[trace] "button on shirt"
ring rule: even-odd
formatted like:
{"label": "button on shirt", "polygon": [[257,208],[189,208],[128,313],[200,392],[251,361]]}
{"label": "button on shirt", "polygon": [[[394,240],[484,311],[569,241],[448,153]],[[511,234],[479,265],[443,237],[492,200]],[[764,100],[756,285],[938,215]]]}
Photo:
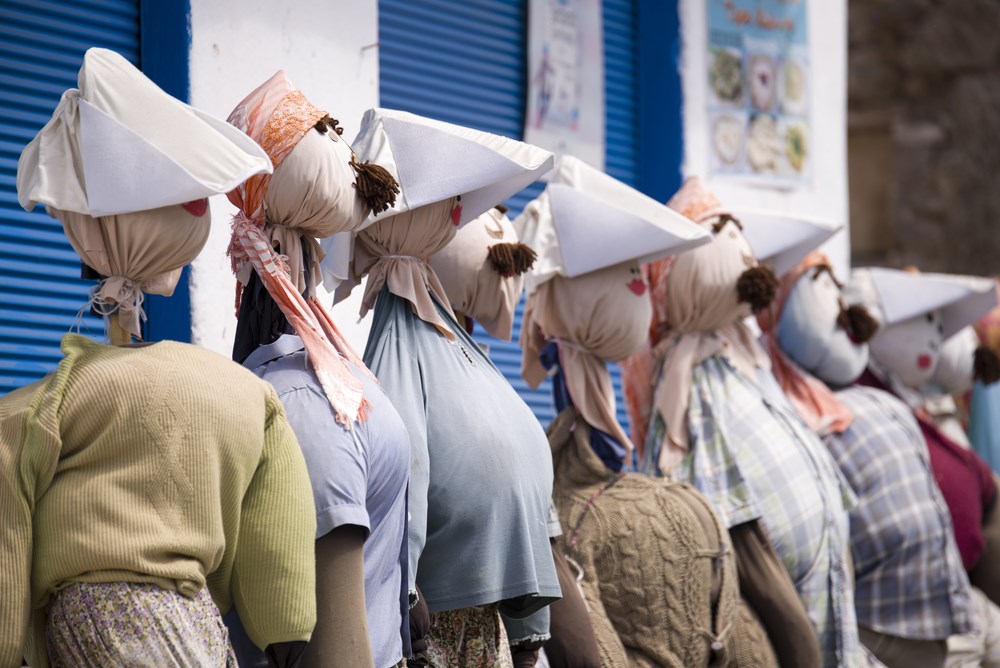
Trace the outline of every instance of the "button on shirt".
{"label": "button on shirt", "polygon": [[[305,457],[311,481],[317,514],[317,539],[342,525],[357,525],[369,531],[364,546],[365,591],[368,626],[376,668],[394,666],[403,656],[401,631],[405,612],[402,602],[406,593],[406,495],[410,452],[409,439],[405,425],[381,387],[356,368],[351,369],[364,383],[364,395],[370,406],[368,420],[354,423],[354,436],[335,421],[330,405],[310,365],[301,340],[296,336],[284,335],[272,344],[261,346],[244,361],[245,366],[275,387]],[[239,633],[233,633],[242,666],[246,655],[238,641]]]}

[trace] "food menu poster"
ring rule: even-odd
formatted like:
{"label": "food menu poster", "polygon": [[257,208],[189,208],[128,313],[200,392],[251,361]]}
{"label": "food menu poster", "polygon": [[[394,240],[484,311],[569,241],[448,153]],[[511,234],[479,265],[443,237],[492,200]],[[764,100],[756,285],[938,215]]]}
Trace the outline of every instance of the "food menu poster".
{"label": "food menu poster", "polygon": [[808,57],[807,14],[806,0],[707,0],[708,52],[707,64],[710,170],[713,175],[741,177],[763,185],[794,187],[808,182],[811,169],[809,100],[810,72]]}

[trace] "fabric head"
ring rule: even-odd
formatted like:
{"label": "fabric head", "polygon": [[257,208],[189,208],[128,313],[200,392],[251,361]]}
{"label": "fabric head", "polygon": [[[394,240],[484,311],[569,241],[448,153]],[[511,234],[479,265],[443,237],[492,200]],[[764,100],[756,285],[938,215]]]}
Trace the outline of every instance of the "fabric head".
{"label": "fabric head", "polygon": [[[721,354],[749,378],[754,378],[756,367],[769,368],[768,358],[743,320],[754,311],[766,307],[778,282],[770,271],[760,267],[737,221],[730,216],[698,178],[691,177],[667,204],[674,210],[702,224],[713,232],[712,242],[674,258],[650,263],[646,269],[653,301],[650,346],[624,365],[626,387],[635,425],[654,408],[660,412],[667,426],[666,441],[660,465],[666,473],[682,459],[687,450],[688,434],[686,417],[692,369],[713,355]],[[643,407],[637,399],[651,400],[649,409]],[[741,283],[752,283],[753,290],[740,289]],[[747,300],[749,296],[754,301],[753,308]]]}
{"label": "fabric head", "polygon": [[938,363],[926,391],[931,394],[963,394],[972,389],[975,373],[975,363],[976,353],[979,347],[979,340],[973,327],[968,326],[944,342],[941,348]]}
{"label": "fabric head", "polygon": [[819,434],[840,433],[849,428],[854,415],[824,383],[840,386],[849,384],[858,378],[867,366],[868,350],[866,343],[853,340],[846,327],[845,308],[840,296],[840,285],[834,277],[828,259],[822,253],[814,252],[782,278],[775,301],[769,309],[758,315],[758,321],[767,338],[765,346],[770,356],[774,375],[802,418]]}
{"label": "fabric head", "polygon": [[614,393],[606,362],[617,362],[635,353],[645,343],[651,312],[651,304],[646,294],[646,285],[637,261],[631,261],[573,278],[557,276],[542,284],[527,298],[521,332],[522,375],[531,387],[537,387],[547,374],[538,357],[548,339],[559,343],[560,365],[565,374],[570,397],[588,424],[612,436],[631,451],[633,444],[617,420]]}
{"label": "fabric head", "polygon": [[515,309],[523,290],[523,275],[534,260],[535,254],[528,246],[521,244],[509,219],[498,208],[493,208],[459,229],[452,240],[441,250],[431,257],[430,264],[442,284],[451,306],[456,313],[480,322],[491,336],[510,341]]}
{"label": "fabric head", "polygon": [[892,377],[887,379],[901,392],[900,386],[914,391],[931,380],[937,366],[942,343],[966,326],[972,324],[997,303],[996,286],[994,280],[965,276],[911,272],[880,268],[856,269],[845,291],[847,300],[864,304],[883,326],[871,342],[871,358]]}
{"label": "fabric head", "polygon": [[171,296],[181,274],[182,268],[196,258],[208,239],[211,218],[206,200],[194,205],[175,205],[147,211],[97,217],[85,214],[48,207],[48,213],[62,222],[67,238],[85,264],[107,278],[100,281],[92,296],[92,303],[97,312],[117,318],[120,326],[132,335],[141,338],[141,329],[143,293]]}
{"label": "fabric head", "polygon": [[844,387],[852,383],[865,371],[869,355],[868,342],[876,332],[878,324],[862,305],[847,306],[842,297],[842,285],[836,278],[826,256],[816,251],[782,279],[775,306],[759,315],[758,320],[763,330],[775,334],[782,350],[797,364],[829,385],[836,387]]}
{"label": "fabric head", "polygon": [[[348,259],[348,267],[324,265],[324,276],[341,282],[336,288],[335,299],[344,299],[365,274],[370,273],[362,300],[361,315],[370,310],[383,286],[411,303],[417,317],[437,328],[450,341],[456,335],[434,304],[435,297],[447,314],[451,314],[447,296],[428,259],[451,242],[456,229],[527,186],[551,168],[553,158],[551,152],[507,138],[398,111],[375,109],[366,112],[355,146],[360,156],[386,165],[387,171],[400,181],[400,194],[396,203],[383,212],[373,214],[350,245],[350,253],[332,253],[328,258],[337,263]],[[344,239],[333,240],[332,251]]]}
{"label": "fabric head", "polygon": [[91,305],[99,312],[116,317],[119,325],[132,336],[141,337],[143,292],[171,295],[183,268],[203,247],[210,229],[207,196],[229,190],[254,173],[270,173],[271,165],[260,147],[230,126],[167,95],[120,55],[104,49],[89,49],[85,55],[78,79],[80,88],[65,91],[51,119],[22,152],[18,165],[17,183],[19,202],[29,211],[38,203],[44,203],[50,215],[60,220],[71,243],[86,264],[105,277],[91,292]]}
{"label": "fabric head", "polygon": [[[271,298],[302,340],[310,360],[340,424],[348,428],[355,419],[363,419],[366,411],[362,382],[354,376],[341,355],[363,370],[364,366],[314,296],[304,298],[320,280],[319,264],[323,252],[313,237],[356,229],[371,210],[389,206],[395,184],[389,179],[390,188],[375,197],[366,185],[375,167],[357,161],[349,146],[341,138],[337,121],[310,103],[280,70],[237,105],[228,121],[261,144],[274,166],[274,175],[256,176],[228,194],[230,201],[240,209],[233,221],[233,234],[228,253],[238,279],[236,308],[239,314],[241,290],[252,266]],[[312,258],[308,266],[303,266],[303,257]]]}
{"label": "fabric head", "polygon": [[457,229],[452,220],[453,213],[460,204],[458,196],[382,219],[359,233],[355,244],[353,264],[356,280],[368,273],[361,309],[362,316],[372,309],[383,286],[387,286],[389,291],[409,301],[417,317],[435,327],[449,340],[455,340],[455,335],[447,321],[442,317],[434,303],[434,297],[446,312],[453,315],[445,289],[427,259],[444,248],[455,236]]}

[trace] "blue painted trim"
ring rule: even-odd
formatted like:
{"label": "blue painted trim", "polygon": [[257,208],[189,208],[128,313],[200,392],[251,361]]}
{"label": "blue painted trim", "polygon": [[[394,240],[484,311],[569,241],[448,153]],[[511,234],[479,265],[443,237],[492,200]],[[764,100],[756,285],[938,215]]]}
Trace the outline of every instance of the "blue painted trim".
{"label": "blue painted trim", "polygon": [[[190,0],[140,0],[140,66],[143,72],[166,92],[183,101],[189,101],[190,89],[189,57],[191,45]],[[173,295],[168,298],[152,295],[147,297],[145,307],[148,318],[145,328],[145,338],[152,341],[167,339],[191,342],[191,304],[189,284],[190,267],[186,267]]]}
{"label": "blue painted trim", "polygon": [[683,156],[683,105],[680,71],[681,32],[679,14],[679,2],[675,0],[636,0],[637,18],[638,80],[638,125],[637,188],[659,202],[665,202],[680,187]]}

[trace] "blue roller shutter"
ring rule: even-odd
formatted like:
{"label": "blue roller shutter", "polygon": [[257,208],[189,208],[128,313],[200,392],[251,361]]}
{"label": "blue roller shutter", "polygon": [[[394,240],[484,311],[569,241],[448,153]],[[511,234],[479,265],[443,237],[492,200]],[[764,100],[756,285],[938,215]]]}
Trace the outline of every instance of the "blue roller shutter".
{"label": "blue roller shutter", "polygon": [[[380,78],[381,106],[396,108],[514,138],[522,138],[526,90],[526,64],[527,8],[524,0],[379,0]],[[636,112],[637,78],[635,58],[635,8],[632,0],[607,0],[603,3],[606,103],[606,171],[629,185],[636,184]],[[545,425],[554,417],[549,382],[535,390],[530,390],[520,377],[521,352],[518,343],[523,301],[517,311],[512,342],[503,342],[484,335],[477,327],[476,339],[489,346],[492,359]],[[512,219],[543,188],[536,183],[507,202]],[[611,365],[622,424],[627,424],[620,388],[620,373],[617,365]]]}
{"label": "blue roller shutter", "polygon": [[[117,51],[134,63],[139,63],[139,0],[75,0],[71,2],[45,2],[34,0],[0,0],[0,394],[34,381],[53,369],[61,357],[59,341],[74,325],[92,283],[81,280],[79,259],[68,243],[59,222],[47,216],[42,206],[27,214],[18,204],[15,184],[18,157],[25,146],[50,117],[63,91],[74,86],[85,49],[98,45]],[[81,320],[83,333],[103,337],[103,324],[87,314]]]}

